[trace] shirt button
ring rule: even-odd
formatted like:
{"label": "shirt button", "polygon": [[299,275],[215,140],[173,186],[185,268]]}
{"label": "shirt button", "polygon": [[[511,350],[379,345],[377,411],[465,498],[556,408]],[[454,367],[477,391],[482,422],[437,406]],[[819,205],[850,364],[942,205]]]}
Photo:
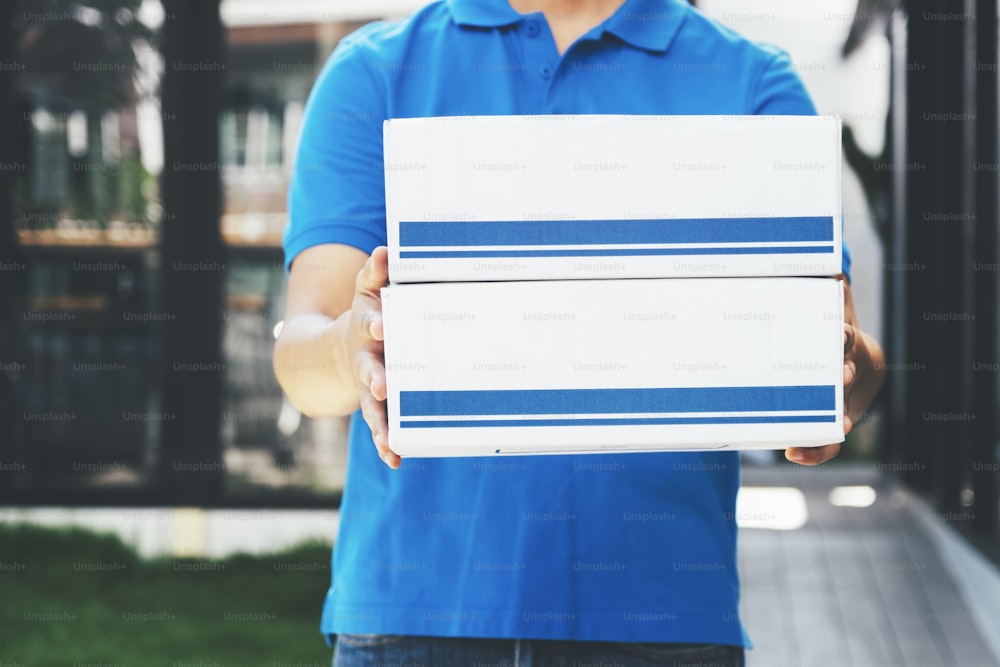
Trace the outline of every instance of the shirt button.
{"label": "shirt button", "polygon": [[537,21],[531,20],[533,21],[527,21],[525,28],[526,34],[530,37],[536,37],[540,32],[540,28]]}
{"label": "shirt button", "polygon": [[548,65],[543,65],[538,70],[539,74],[542,78],[549,79],[553,76],[553,68]]}

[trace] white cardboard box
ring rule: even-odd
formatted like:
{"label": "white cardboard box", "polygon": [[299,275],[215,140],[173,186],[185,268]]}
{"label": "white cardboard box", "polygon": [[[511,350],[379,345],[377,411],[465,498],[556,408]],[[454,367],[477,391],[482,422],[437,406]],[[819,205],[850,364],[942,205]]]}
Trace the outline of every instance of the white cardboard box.
{"label": "white cardboard box", "polygon": [[390,285],[382,290],[390,447],[402,456],[476,456],[504,454],[713,449],[765,449],[826,444],[843,441],[843,293],[840,281],[819,278],[685,279],[511,282]]}
{"label": "white cardboard box", "polygon": [[391,282],[748,276],[833,276],[841,272],[840,120],[833,116],[641,116],[559,115],[392,119],[384,124],[386,200]]}

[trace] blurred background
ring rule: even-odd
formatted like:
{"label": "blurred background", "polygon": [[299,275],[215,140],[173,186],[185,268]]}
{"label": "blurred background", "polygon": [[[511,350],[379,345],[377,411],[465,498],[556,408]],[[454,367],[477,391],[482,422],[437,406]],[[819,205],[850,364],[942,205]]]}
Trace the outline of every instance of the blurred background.
{"label": "blurred background", "polygon": [[[0,590],[20,602],[0,609],[0,664],[137,663],[327,664],[329,658],[316,631],[346,460],[346,421],[304,418],[281,394],[269,362],[286,286],[279,239],[287,219],[285,197],[305,100],[321,66],[341,38],[371,20],[402,18],[424,4],[419,0],[11,0],[0,8]],[[844,231],[854,256],[854,295],[860,324],[882,341],[887,353],[886,385],[870,417],[854,430],[841,457],[821,471],[800,470],[767,453],[747,457],[739,516],[746,609],[757,665],[1000,665],[1000,383],[998,313],[997,3],[984,0],[697,0],[698,9],[741,33],[788,49],[820,112],[844,119]],[[153,658],[127,621],[160,623],[166,613],[191,621],[170,624],[172,643]],[[184,602],[179,589],[240,591],[250,577],[269,582],[240,605],[217,609],[219,592]],[[79,641],[97,630],[107,641],[88,651]],[[150,594],[129,599],[139,581]],[[196,600],[205,618],[185,614]],[[247,609],[276,619],[239,617]],[[107,606],[85,611],[104,595]]]}

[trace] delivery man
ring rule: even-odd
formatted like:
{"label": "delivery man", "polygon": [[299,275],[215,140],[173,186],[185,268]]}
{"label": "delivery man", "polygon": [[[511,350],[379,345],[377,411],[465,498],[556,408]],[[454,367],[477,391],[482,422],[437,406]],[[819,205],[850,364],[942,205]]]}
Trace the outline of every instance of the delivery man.
{"label": "delivery man", "polygon": [[[735,503],[739,480],[739,453],[641,453],[503,458],[504,466],[473,458],[400,460],[388,447],[379,288],[388,280],[381,123],[387,118],[459,115],[551,114],[816,114],[786,53],[748,41],[677,0],[438,0],[405,21],[367,25],[342,41],[317,79],[307,106],[290,193],[290,222],[284,239],[289,281],[285,324],[275,347],[274,367],[281,385],[294,404],[309,416],[352,414],[347,472],[331,581],[320,629],[337,647],[334,665],[742,665],[747,639],[739,617]],[[863,414],[878,389],[883,358],[879,344],[857,326],[847,290],[844,374],[847,431]],[[839,444],[786,450],[786,457],[799,464],[817,464],[837,455]]]}

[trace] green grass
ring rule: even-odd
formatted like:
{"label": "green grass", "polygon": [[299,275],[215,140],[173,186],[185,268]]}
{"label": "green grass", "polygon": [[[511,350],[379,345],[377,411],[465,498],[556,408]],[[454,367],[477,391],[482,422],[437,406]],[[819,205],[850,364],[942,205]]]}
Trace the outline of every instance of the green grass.
{"label": "green grass", "polygon": [[319,612],[329,583],[329,545],[311,543],[269,556],[238,555],[222,560],[169,559],[143,560],[116,537],[75,529],[48,529],[31,525],[0,525],[0,664],[30,667],[90,665],[129,667],[240,666],[329,665],[331,654],[318,631]]}

